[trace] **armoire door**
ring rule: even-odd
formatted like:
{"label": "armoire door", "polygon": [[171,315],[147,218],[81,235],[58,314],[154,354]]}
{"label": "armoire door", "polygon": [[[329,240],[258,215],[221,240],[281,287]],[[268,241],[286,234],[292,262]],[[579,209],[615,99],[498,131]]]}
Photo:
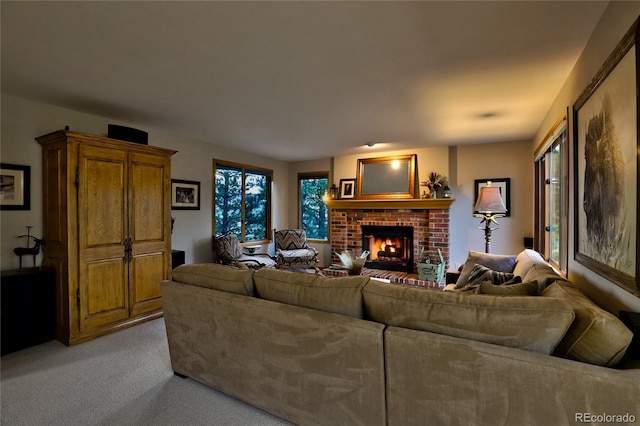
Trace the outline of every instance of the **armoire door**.
{"label": "armoire door", "polygon": [[79,149],[79,158],[77,175],[78,195],[78,245],[79,249],[78,286],[79,327],[81,332],[128,318],[129,314],[128,275],[128,267],[125,256],[125,241],[127,234],[127,213],[128,209],[127,190],[127,153],[120,150],[81,145]]}
{"label": "armoire door", "polygon": [[170,158],[133,152],[130,156],[129,171],[129,227],[132,249],[132,256],[129,274],[129,295],[131,316],[160,309],[162,305],[160,287],[160,281],[169,278],[170,264],[170,236],[167,231],[170,206],[169,194],[170,176]]}

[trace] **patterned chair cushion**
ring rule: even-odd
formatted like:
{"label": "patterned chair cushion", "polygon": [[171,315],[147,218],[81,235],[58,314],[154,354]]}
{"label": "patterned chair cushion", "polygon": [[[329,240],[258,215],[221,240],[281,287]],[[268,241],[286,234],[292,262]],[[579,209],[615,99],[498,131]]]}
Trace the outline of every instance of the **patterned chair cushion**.
{"label": "patterned chair cushion", "polygon": [[291,229],[289,230],[280,230],[275,232],[275,241],[277,249],[285,250],[289,250],[304,249],[308,248],[306,233],[303,229]]}
{"label": "patterned chair cushion", "polygon": [[236,235],[234,234],[225,234],[216,238],[216,247],[218,256],[224,261],[229,261],[241,258],[243,255],[241,247]]}
{"label": "patterned chair cushion", "polygon": [[305,249],[297,249],[295,250],[279,250],[278,254],[284,264],[288,265],[301,264],[310,264],[315,262],[316,254],[313,250]]}

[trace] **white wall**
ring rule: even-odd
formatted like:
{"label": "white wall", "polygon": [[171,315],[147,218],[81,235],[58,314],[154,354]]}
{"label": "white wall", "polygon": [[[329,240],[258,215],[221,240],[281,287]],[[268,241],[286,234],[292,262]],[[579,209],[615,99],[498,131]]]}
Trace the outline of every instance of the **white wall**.
{"label": "white wall", "polygon": [[[42,203],[41,148],[34,138],[53,131],[63,129],[67,124],[74,131],[106,136],[107,124],[120,124],[141,129],[149,133],[149,144],[178,150],[172,159],[172,178],[201,181],[201,209],[196,211],[173,210],[171,215],[176,218],[172,242],[173,249],[185,250],[187,263],[212,261],[211,241],[212,229],[212,162],[214,158],[274,169],[273,202],[273,226],[279,228],[288,226],[289,220],[288,204],[289,182],[289,165],[284,162],[152,129],[138,127],[135,123],[123,123],[97,116],[31,101],[2,93],[2,111],[0,157],[3,163],[31,165],[31,209],[27,211],[0,211],[0,269],[4,270],[18,268],[18,258],[13,252],[13,247],[24,246],[24,241],[15,240],[14,235],[26,233],[25,225],[32,225],[32,235],[41,237],[43,220]],[[31,266],[30,260],[24,258],[25,266]]]}
{"label": "white wall", "polygon": [[[640,14],[640,2],[610,2],[584,50],[557,97],[550,108],[533,141],[531,149],[535,150],[542,142],[546,134],[565,111],[567,107],[571,107],[592,79],[623,36]],[[568,267],[569,278],[594,300],[611,312],[616,313],[621,310],[640,312],[640,299],[603,277],[593,272],[574,260],[574,195],[573,118],[570,112],[568,125],[570,146],[570,189]]]}
{"label": "white wall", "polygon": [[533,156],[530,149],[530,141],[460,146],[456,147],[452,160],[456,165],[456,183],[455,201],[451,216],[451,228],[452,264],[455,268],[457,263],[464,263],[469,249],[484,252],[485,246],[484,231],[479,229],[480,220],[472,216],[474,203],[475,179],[510,178],[510,216],[498,219],[499,225],[493,225],[499,229],[492,232],[490,252],[498,254],[509,254],[518,253],[524,249],[523,237],[533,237],[533,180]]}

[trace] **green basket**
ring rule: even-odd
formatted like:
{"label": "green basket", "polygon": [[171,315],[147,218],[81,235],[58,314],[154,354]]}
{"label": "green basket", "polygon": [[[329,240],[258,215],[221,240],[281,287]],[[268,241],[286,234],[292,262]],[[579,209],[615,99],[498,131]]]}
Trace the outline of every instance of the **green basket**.
{"label": "green basket", "polygon": [[418,273],[418,278],[421,280],[433,282],[440,282],[444,281],[445,265],[444,259],[440,250],[436,251],[426,251],[422,248],[420,255],[419,261],[416,265]]}

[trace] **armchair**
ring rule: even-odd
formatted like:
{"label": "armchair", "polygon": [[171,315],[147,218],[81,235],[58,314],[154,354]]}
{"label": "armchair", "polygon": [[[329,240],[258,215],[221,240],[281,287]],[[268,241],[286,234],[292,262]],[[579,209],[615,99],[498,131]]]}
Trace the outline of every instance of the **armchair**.
{"label": "armchair", "polygon": [[307,241],[306,232],[302,229],[274,230],[274,234],[276,258],[278,268],[282,268],[286,267],[293,268],[314,268],[317,272],[319,262],[317,250],[309,245]]}
{"label": "armchair", "polygon": [[236,234],[227,234],[215,237],[215,243],[214,245],[217,263],[235,265],[242,264],[252,269],[259,269],[263,267],[276,267],[276,262],[271,256],[266,253],[257,253],[247,254],[243,252]]}

